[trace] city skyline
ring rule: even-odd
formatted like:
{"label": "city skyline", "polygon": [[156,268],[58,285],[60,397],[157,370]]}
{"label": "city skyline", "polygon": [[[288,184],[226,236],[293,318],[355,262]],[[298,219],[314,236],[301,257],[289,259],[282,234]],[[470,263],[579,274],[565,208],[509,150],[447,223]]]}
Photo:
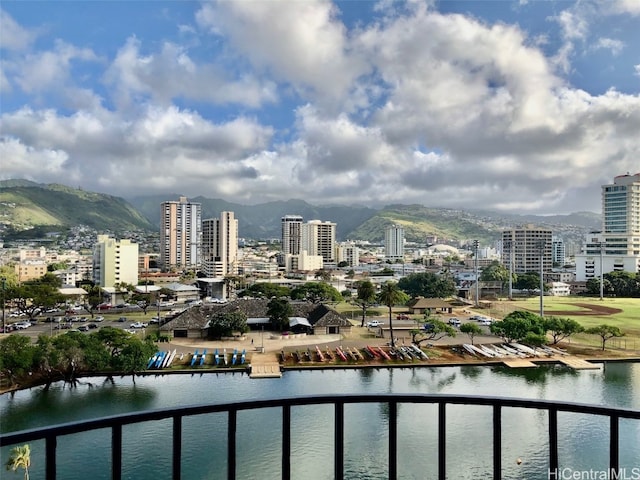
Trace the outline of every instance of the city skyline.
{"label": "city skyline", "polygon": [[120,196],[167,194],[221,198],[244,205],[300,198],[312,203],[379,206],[398,203],[450,208],[480,207],[497,211],[541,214],[600,211],[599,187],[617,175],[637,172],[640,154],[640,56],[634,46],[640,44],[640,3],[626,0],[606,2],[338,2],[310,1],[300,2],[5,2],[0,10],[0,47],[2,52],[0,146],[3,163],[0,179],[23,178],[44,183],[60,183]]}

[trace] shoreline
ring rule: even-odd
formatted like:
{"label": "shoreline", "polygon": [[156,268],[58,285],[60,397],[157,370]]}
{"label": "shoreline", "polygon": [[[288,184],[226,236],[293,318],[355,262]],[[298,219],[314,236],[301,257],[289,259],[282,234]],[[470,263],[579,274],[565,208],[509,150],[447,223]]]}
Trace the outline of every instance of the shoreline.
{"label": "shoreline", "polygon": [[[358,363],[344,362],[323,363],[317,362],[304,362],[297,364],[284,364],[279,360],[280,372],[295,371],[329,370],[344,369],[348,370],[361,369],[430,368],[465,366],[490,367],[497,366],[509,367],[506,362],[510,359],[488,359],[476,358],[445,359],[431,358],[427,360],[418,360],[404,362],[397,360],[372,360],[368,359]],[[131,374],[124,374],[120,372],[89,372],[80,374],[75,378],[79,379],[93,377],[114,378],[160,376],[168,375],[221,374],[234,374],[249,375],[251,371],[251,361],[241,366],[231,367],[195,367],[187,366],[165,370],[145,370]],[[597,364],[616,363],[635,363],[640,362],[640,357],[637,353],[627,356],[601,355],[592,355],[576,352],[568,355],[593,365],[593,369],[598,369]],[[551,357],[543,358],[538,357],[528,359],[534,366],[510,368],[527,369],[551,365],[563,365],[569,368],[573,367],[561,361],[559,357]],[[10,388],[0,390],[0,395],[8,394],[23,390],[27,390],[63,381],[63,377],[50,382],[44,381],[35,381],[29,384],[17,385]],[[431,348],[441,348],[445,346],[439,346]]]}

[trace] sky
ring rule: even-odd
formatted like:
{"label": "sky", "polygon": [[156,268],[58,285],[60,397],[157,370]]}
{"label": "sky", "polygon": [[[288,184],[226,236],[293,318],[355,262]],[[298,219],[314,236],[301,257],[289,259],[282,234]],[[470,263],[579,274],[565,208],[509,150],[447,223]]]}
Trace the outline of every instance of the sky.
{"label": "sky", "polygon": [[640,0],[574,1],[412,1],[228,0],[217,2],[167,1],[3,1],[0,5],[0,179],[22,178],[43,183],[56,183],[129,198],[142,195],[171,194],[217,198],[246,205],[299,198],[316,205],[339,204],[379,207],[392,204],[543,214],[601,211],[601,186],[620,174],[640,172]]}

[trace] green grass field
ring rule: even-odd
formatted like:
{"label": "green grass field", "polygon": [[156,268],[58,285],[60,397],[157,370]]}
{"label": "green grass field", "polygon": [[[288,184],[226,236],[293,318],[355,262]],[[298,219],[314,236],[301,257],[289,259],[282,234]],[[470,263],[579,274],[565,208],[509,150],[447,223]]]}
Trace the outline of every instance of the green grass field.
{"label": "green grass field", "polygon": [[[552,315],[574,319],[586,328],[604,324],[616,326],[625,333],[624,339],[614,339],[609,341],[608,345],[615,345],[640,350],[640,299],[610,299],[606,298],[602,301],[597,297],[544,297],[543,303],[545,316]],[[496,317],[502,318],[510,312],[515,310],[524,309],[537,313],[539,312],[539,296],[523,300],[495,302],[492,309]],[[595,314],[585,315],[580,312],[588,312],[587,309],[574,305],[576,304],[593,305],[594,308],[603,307],[614,308],[623,310],[619,313],[611,314]],[[574,337],[573,341],[589,345],[598,345],[600,338],[592,335],[579,334]]]}

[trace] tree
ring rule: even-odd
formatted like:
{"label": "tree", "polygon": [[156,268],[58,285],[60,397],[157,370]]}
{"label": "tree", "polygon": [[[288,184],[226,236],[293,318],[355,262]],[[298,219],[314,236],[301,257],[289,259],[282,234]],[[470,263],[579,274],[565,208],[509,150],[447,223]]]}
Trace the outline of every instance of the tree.
{"label": "tree", "polygon": [[339,302],[342,297],[335,287],[323,282],[306,282],[306,283],[293,289],[291,292],[291,298],[295,300],[305,300],[315,304],[326,302]]}
{"label": "tree", "polygon": [[25,480],[29,480],[29,468],[31,463],[30,458],[30,446],[27,444],[21,446],[17,446],[12,449],[9,457],[6,464],[6,469],[14,472],[21,468],[25,470],[24,477]]}
{"label": "tree", "polygon": [[554,316],[544,318],[543,324],[545,331],[549,333],[552,337],[554,345],[576,333],[584,332],[584,327],[574,319],[554,317]]}
{"label": "tree", "polygon": [[0,370],[6,372],[12,384],[15,384],[15,379],[31,370],[33,364],[35,349],[32,345],[28,336],[12,334],[0,340]]}
{"label": "tree", "polygon": [[467,334],[469,337],[472,345],[474,344],[474,340],[475,336],[482,334],[482,329],[475,323],[469,322],[467,323],[463,323],[460,327],[460,331]]}
{"label": "tree", "polygon": [[426,323],[424,323],[422,329],[418,330],[419,329],[411,330],[410,332],[412,336],[412,343],[418,345],[424,341],[431,341],[438,340],[446,336],[455,337],[456,333],[455,329],[449,325],[439,320],[433,319],[428,319]]}
{"label": "tree", "polygon": [[625,335],[618,327],[606,324],[602,324],[585,330],[586,333],[600,336],[602,343],[602,349],[604,352],[606,343],[609,339],[617,337],[621,337]]}
{"label": "tree", "polygon": [[258,298],[271,298],[276,297],[276,298],[289,296],[291,294],[291,290],[287,287],[267,282],[262,282],[251,285],[239,294],[239,297],[244,297],[248,296]]}
{"label": "tree", "polygon": [[545,334],[542,318],[534,313],[525,311],[515,311],[506,316],[502,321],[491,323],[490,330],[492,333],[501,337],[508,342],[521,341],[530,333],[541,335]]}
{"label": "tree", "polygon": [[324,282],[329,282],[331,279],[331,271],[323,269],[319,270],[317,270],[315,274],[315,278]]}
{"label": "tree", "polygon": [[527,272],[529,273],[519,274],[514,284],[515,289],[531,291],[539,289],[540,285],[540,277],[538,273],[534,272]]}
{"label": "tree", "polygon": [[456,293],[456,288],[454,280],[448,275],[438,275],[432,272],[427,272],[423,273],[414,273],[400,279],[398,283],[398,287],[412,297],[416,297],[421,296],[429,298],[446,298]]}
{"label": "tree", "polygon": [[293,314],[293,310],[288,300],[281,298],[272,298],[267,305],[267,314],[271,322],[275,328],[281,331],[286,331],[289,327],[289,317]]}
{"label": "tree", "polygon": [[5,294],[5,298],[12,299],[19,311],[27,315],[32,320],[41,310],[52,307],[64,301],[64,297],[58,290],[61,285],[61,281],[54,274],[48,273],[41,278],[25,282],[21,285],[18,285],[8,288]]}
{"label": "tree", "polygon": [[231,336],[235,332],[244,333],[248,330],[247,321],[247,317],[245,313],[240,311],[234,311],[236,312],[220,313],[212,315],[209,322],[208,336],[216,339],[220,339],[224,336]]}
{"label": "tree", "polygon": [[508,282],[509,276],[509,270],[503,265],[499,261],[494,261],[486,267],[484,267],[480,276],[480,281],[498,281],[502,283]]}
{"label": "tree", "polygon": [[376,299],[376,292],[375,287],[370,280],[363,280],[356,283],[357,293],[356,298],[352,301],[361,308],[362,314],[361,327],[364,327],[366,318],[366,312],[369,307],[372,306]]}
{"label": "tree", "polygon": [[395,339],[393,331],[392,311],[392,307],[399,304],[405,304],[410,298],[401,290],[399,288],[397,283],[392,281],[387,281],[381,285],[381,289],[378,295],[378,300],[388,307],[390,332],[391,338],[391,346],[395,348]]}

